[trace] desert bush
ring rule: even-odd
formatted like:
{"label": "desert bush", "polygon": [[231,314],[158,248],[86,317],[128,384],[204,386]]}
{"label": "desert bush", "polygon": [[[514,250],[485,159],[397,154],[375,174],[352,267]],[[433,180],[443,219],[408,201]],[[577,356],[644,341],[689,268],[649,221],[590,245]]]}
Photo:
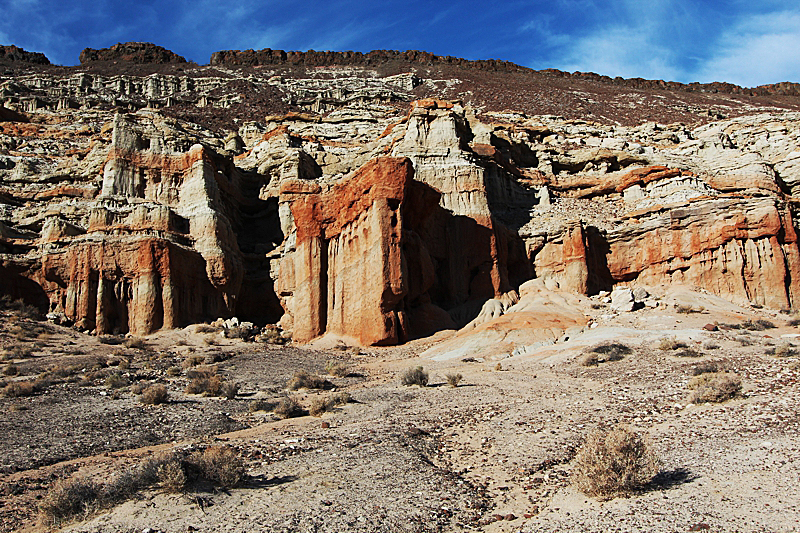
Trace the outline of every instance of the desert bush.
{"label": "desert bush", "polygon": [[265,329],[258,337],[258,341],[269,344],[277,344],[281,345],[286,343],[288,339],[284,337],[278,329],[273,329]]}
{"label": "desert bush", "polygon": [[124,341],[124,345],[128,348],[133,349],[143,350],[147,348],[145,341],[138,337],[130,337]]}
{"label": "desert bush", "polygon": [[273,408],[273,413],[282,419],[298,417],[303,415],[304,411],[296,399],[292,397],[286,396],[281,398],[277,405]]}
{"label": "desert bush", "polygon": [[601,363],[620,360],[632,352],[631,348],[621,343],[615,342],[598,345],[590,349],[588,353],[582,358],[581,363],[584,366],[595,366]]}
{"label": "desert bush", "polygon": [[311,416],[318,417],[322,416],[325,412],[329,411],[334,407],[334,403],[331,398],[321,397],[316,397],[311,400],[311,403],[309,409],[309,413]]}
{"label": "desert bush", "polygon": [[8,398],[13,398],[29,396],[33,395],[36,391],[36,388],[33,382],[27,381],[15,381],[7,384],[3,389],[3,395]]}
{"label": "desert bush", "polygon": [[591,433],[576,455],[573,462],[572,483],[583,493],[601,499],[608,499],[629,494],[649,483],[658,472],[659,461],[644,438],[624,425],[608,431],[596,430]]}
{"label": "desert bush", "polygon": [[199,355],[193,355],[184,360],[181,365],[184,370],[193,367],[197,366],[203,363],[205,358]]}
{"label": "desert bush", "polygon": [[18,366],[12,363],[9,363],[3,367],[3,375],[8,376],[14,376],[18,375],[20,370]]}
{"label": "desert bush", "polygon": [[220,396],[230,400],[235,398],[239,391],[240,385],[237,383],[226,382],[222,384],[219,392]]}
{"label": "desert bush", "polygon": [[774,323],[768,320],[762,319],[758,319],[756,320],[748,320],[742,323],[742,328],[747,330],[754,331],[762,331],[768,329],[772,329],[776,327]]}
{"label": "desert bush", "polygon": [[706,310],[704,307],[700,306],[696,308],[693,305],[677,304],[675,306],[677,313],[682,314],[701,313]]}
{"label": "desert bush", "polygon": [[215,353],[211,353],[206,355],[203,361],[207,365],[225,361],[231,357],[230,353],[222,352],[217,352]]}
{"label": "desert bush", "polygon": [[243,459],[233,450],[229,448],[220,446],[208,447],[204,452],[195,452],[188,459],[190,463],[198,469],[203,477],[226,488],[231,488],[238,484],[244,477],[246,469]]}
{"label": "desert bush", "polygon": [[112,345],[118,345],[123,343],[124,339],[120,337],[111,335],[101,335],[96,338],[101,344]]}
{"label": "desert bush", "polygon": [[324,389],[330,384],[325,379],[315,374],[310,374],[305,371],[297,371],[291,379],[287,383],[287,389],[294,391],[302,389]]}
{"label": "desert bush", "polygon": [[702,353],[691,347],[685,347],[674,352],[672,355],[679,357],[702,357],[703,355]]}
{"label": "desert bush", "polygon": [[169,397],[168,391],[165,385],[161,384],[155,384],[144,389],[140,397],[140,402],[146,405],[156,405],[165,403],[168,401]]}
{"label": "desert bush", "polygon": [[175,457],[160,463],[157,468],[157,478],[160,486],[166,491],[172,493],[177,493],[182,492],[187,482],[187,478],[182,463],[178,458]]}
{"label": "desert bush", "polygon": [[326,362],[325,370],[326,374],[338,377],[346,377],[349,373],[349,369],[347,365],[343,363],[331,360]]}
{"label": "desert bush", "polygon": [[742,346],[750,346],[754,344],[754,342],[750,337],[744,336],[738,336],[734,337],[735,342],[736,340]]}
{"label": "desert bush", "polygon": [[209,324],[201,324],[197,326],[196,331],[198,333],[217,333],[224,328],[217,326],[213,326]]}
{"label": "desert bush", "polygon": [[264,412],[272,411],[276,407],[276,403],[261,399],[255,399],[250,402],[248,408],[249,412],[252,413],[260,411],[266,411]]}
{"label": "desert bush", "polygon": [[58,481],[48,492],[39,505],[40,516],[45,524],[51,526],[58,526],[73,517],[91,512],[95,506],[100,494],[100,488],[96,482],[82,478]]}
{"label": "desert bush", "polygon": [[407,386],[416,385],[423,387],[427,386],[429,379],[429,374],[424,370],[422,366],[417,366],[406,370],[402,375],[401,381],[403,385]]}
{"label": "desert bush", "polygon": [[462,380],[463,376],[459,373],[447,373],[446,376],[447,383],[452,387],[454,388],[458,386],[459,382]]}
{"label": "desert bush", "polygon": [[740,392],[742,387],[741,379],[736,373],[720,372],[711,372],[707,373],[703,373],[692,378],[689,382],[688,387],[693,390],[689,398],[690,403],[699,403],[712,402],[716,403],[723,402],[734,397]]}
{"label": "desert bush", "polygon": [[781,357],[787,357],[792,356],[796,353],[794,348],[789,342],[784,342],[775,347],[774,351],[774,355]]}
{"label": "desert bush", "polygon": [[131,392],[136,395],[140,395],[152,384],[147,381],[141,381],[134,384],[129,388]]}
{"label": "desert bush", "polygon": [[126,370],[130,368],[130,361],[126,358],[124,358],[120,360],[118,365],[117,366],[120,371],[122,371]]}
{"label": "desert bush", "polygon": [[206,377],[197,377],[191,380],[184,391],[188,394],[204,394],[210,396],[215,396],[219,395],[223,382],[221,377],[216,375]]}
{"label": "desert bush", "polygon": [[114,373],[107,376],[105,380],[105,385],[110,388],[115,389],[121,388],[129,385],[129,380],[124,376],[118,373]]}
{"label": "desert bush", "polygon": [[254,336],[256,330],[247,327],[241,326],[235,326],[225,330],[225,337],[246,340],[251,340]]}
{"label": "desert bush", "polygon": [[166,371],[166,375],[171,377],[175,377],[180,376],[182,372],[180,367],[176,366],[170,366]]}
{"label": "desert bush", "polygon": [[659,340],[657,345],[658,349],[665,351],[669,351],[687,347],[685,343],[678,341],[673,337],[664,337]]}
{"label": "desert bush", "polygon": [[702,374],[718,372],[720,367],[715,363],[711,362],[707,362],[703,363],[700,363],[692,368],[692,376],[698,376]]}
{"label": "desert bush", "polygon": [[350,394],[346,392],[339,392],[334,394],[333,394],[331,398],[334,404],[338,406],[341,405],[345,405],[353,400]]}
{"label": "desert bush", "polygon": [[791,318],[787,323],[788,326],[795,327],[800,326],[800,318]]}
{"label": "desert bush", "polygon": [[708,350],[715,350],[719,348],[720,347],[716,342],[712,341],[708,340],[710,341],[707,341],[702,345],[703,349]]}

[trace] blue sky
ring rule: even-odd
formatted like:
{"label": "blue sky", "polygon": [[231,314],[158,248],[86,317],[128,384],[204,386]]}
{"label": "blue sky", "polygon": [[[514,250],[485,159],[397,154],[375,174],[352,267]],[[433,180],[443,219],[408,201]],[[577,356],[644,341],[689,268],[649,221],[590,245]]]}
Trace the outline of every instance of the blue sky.
{"label": "blue sky", "polygon": [[225,49],[346,50],[415,49],[473,59],[500,58],[537,69],[550,68],[591,71],[612,76],[637,77],[688,82],[726,81],[746,86],[787,81],[800,82],[800,2],[780,0],[624,0],[603,2],[594,0],[534,0],[434,2],[411,0],[271,1],[171,0],[153,1],[0,0],[0,44],[15,44],[28,50],[44,52],[52,62],[69,65],[78,63],[78,55],[84,47],[100,48],[127,41],[152,41],[203,65],[213,51]]}

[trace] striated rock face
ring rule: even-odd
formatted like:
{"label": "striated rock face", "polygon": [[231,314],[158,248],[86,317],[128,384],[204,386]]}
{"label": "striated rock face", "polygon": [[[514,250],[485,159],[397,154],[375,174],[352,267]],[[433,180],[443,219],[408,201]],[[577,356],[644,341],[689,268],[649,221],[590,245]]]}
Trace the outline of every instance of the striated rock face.
{"label": "striated rock face", "polygon": [[[63,314],[87,331],[143,333],[231,316],[261,324],[278,323],[301,343],[329,333],[363,344],[393,344],[455,327],[503,337],[506,326],[548,328],[548,334],[530,337],[549,342],[586,323],[580,316],[543,319],[548,305],[558,305],[562,317],[572,295],[677,283],[700,287],[735,302],[781,308],[797,307],[800,296],[800,257],[795,228],[797,197],[800,192],[800,114],[791,111],[751,113],[694,127],[650,122],[630,126],[476,108],[463,101],[412,97],[439,94],[432,88],[460,81],[423,79],[418,70],[384,76],[358,63],[395,55],[342,56],[311,53],[298,57],[263,51],[218,59],[234,77],[236,61],[256,61],[245,79],[181,73],[115,76],[83,73],[62,77],[27,73],[1,83],[6,98],[0,119],[0,291]],[[171,117],[155,109],[177,98],[193,108],[227,113],[269,88],[281,91],[295,110],[235,122],[235,129],[215,132],[195,122]],[[282,64],[291,61],[306,74],[295,76]],[[305,71],[303,66],[331,63],[347,64]],[[539,297],[535,306],[524,295],[534,290]]]}
{"label": "striated rock face", "polygon": [[153,63],[157,64],[172,63],[186,63],[186,59],[160,46],[155,45],[151,43],[139,42],[129,42],[127,43],[119,43],[108,48],[100,49],[87,48],[82,51],[79,57],[80,64],[86,64],[95,61],[120,61],[144,64]]}

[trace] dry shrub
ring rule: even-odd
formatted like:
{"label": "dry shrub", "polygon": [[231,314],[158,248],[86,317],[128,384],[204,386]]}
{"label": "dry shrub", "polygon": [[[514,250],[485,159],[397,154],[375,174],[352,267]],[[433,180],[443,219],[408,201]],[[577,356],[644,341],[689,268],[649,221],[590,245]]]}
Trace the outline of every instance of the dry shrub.
{"label": "dry shrub", "polygon": [[146,345],[143,339],[136,337],[132,337],[125,340],[124,343],[125,346],[131,349],[135,349],[142,350],[146,348]]}
{"label": "dry shrub", "polygon": [[734,373],[724,372],[711,372],[707,373],[703,373],[692,378],[689,382],[688,387],[693,390],[689,398],[690,403],[699,403],[712,402],[716,403],[723,402],[734,397],[741,391],[742,385],[740,376]]}
{"label": "dry shrub", "polygon": [[3,367],[3,375],[8,376],[15,376],[19,374],[19,367],[13,363],[9,363]]}
{"label": "dry shrub", "polygon": [[58,526],[76,516],[89,514],[93,510],[100,495],[100,488],[96,482],[82,478],[58,481],[48,492],[39,505],[40,518],[47,526]]}
{"label": "dry shrub", "polygon": [[705,309],[704,307],[700,306],[696,308],[692,305],[676,304],[676,312],[680,314],[702,313]]}
{"label": "dry shrub", "polygon": [[787,323],[788,326],[795,327],[800,326],[800,318],[792,318],[794,319],[790,319]]}
{"label": "dry shrub", "polygon": [[114,345],[118,345],[123,343],[124,339],[116,336],[110,335],[101,335],[96,338],[101,344]]}
{"label": "dry shrub", "polygon": [[105,381],[105,385],[110,388],[115,389],[121,388],[129,385],[129,380],[124,376],[118,373],[113,373],[106,377]]}
{"label": "dry shrub", "polygon": [[200,365],[204,362],[205,358],[199,355],[193,355],[183,361],[181,365],[184,370]]}
{"label": "dry shrub", "polygon": [[166,375],[171,377],[175,377],[180,376],[182,372],[180,367],[176,366],[170,366],[166,371]]}
{"label": "dry shrub", "polygon": [[24,359],[31,358],[33,354],[33,350],[30,346],[22,344],[17,344],[7,349],[6,353],[10,358],[17,359]]}
{"label": "dry shrub", "polygon": [[166,403],[169,399],[169,394],[165,385],[161,384],[156,384],[148,387],[143,391],[140,397],[140,402],[146,405],[156,405]]}
{"label": "dry shrub", "polygon": [[660,339],[658,345],[657,344],[658,349],[665,351],[675,350],[687,347],[685,343],[677,341],[674,337],[665,337]]}
{"label": "dry shrub", "polygon": [[603,499],[607,499],[630,494],[650,482],[658,472],[659,462],[646,440],[641,436],[626,426],[620,426],[609,431],[596,430],[592,432],[576,455],[573,464],[572,481],[576,488],[587,495]]}
{"label": "dry shrub", "polygon": [[310,374],[304,371],[297,371],[287,384],[287,389],[294,391],[302,389],[325,389],[329,384],[329,382],[323,378],[315,374]]}
{"label": "dry shrub", "polygon": [[697,364],[692,370],[692,376],[698,376],[702,374],[718,372],[720,367],[715,363],[711,362]]}
{"label": "dry shrub", "polygon": [[221,386],[219,393],[219,395],[229,400],[231,400],[235,398],[239,391],[240,385],[237,383],[224,382]]}
{"label": "dry shrub", "polygon": [[716,342],[712,341],[708,341],[703,344],[703,349],[708,350],[715,350],[719,348],[720,347]]}
{"label": "dry shrub", "polygon": [[344,392],[335,393],[331,398],[334,404],[338,406],[341,405],[345,405],[352,401],[351,394]]}
{"label": "dry shrub", "polygon": [[795,355],[795,350],[792,344],[787,342],[783,342],[777,346],[774,350],[774,355],[781,357],[789,357]]}
{"label": "dry shrub", "polygon": [[257,399],[250,401],[248,409],[250,413],[261,411],[268,412],[273,410],[276,406],[275,402],[271,402],[263,399]]}
{"label": "dry shrub", "polygon": [[186,394],[204,394],[210,396],[219,396],[223,383],[222,378],[216,375],[212,375],[207,377],[195,377],[187,386],[185,390]]}
{"label": "dry shrub", "polygon": [[189,462],[198,469],[203,477],[213,482],[226,488],[231,488],[238,484],[244,477],[246,470],[243,459],[233,450],[229,448],[220,446],[208,447],[204,452],[195,452],[189,457]]}
{"label": "dry shrub", "polygon": [[768,329],[772,329],[776,327],[774,323],[768,320],[762,319],[754,320],[748,320],[742,323],[742,328],[752,331],[762,331]]}
{"label": "dry shrub", "polygon": [[141,381],[132,385],[130,389],[131,392],[136,395],[140,395],[152,384],[147,381]]}
{"label": "dry shrub", "polygon": [[182,492],[187,482],[187,478],[181,461],[178,458],[174,457],[164,461],[158,465],[156,472],[159,484],[165,491],[172,493],[177,493]]}
{"label": "dry shrub", "polygon": [[273,410],[273,413],[280,418],[284,419],[297,417],[305,415],[304,411],[296,399],[285,395],[278,403]]}
{"label": "dry shrub", "polygon": [[754,342],[750,337],[744,336],[737,336],[733,339],[736,341],[742,346],[750,346],[754,344]]}
{"label": "dry shrub", "polygon": [[459,382],[462,380],[463,376],[459,373],[447,373],[446,376],[447,383],[452,387],[454,388],[458,386]]}
{"label": "dry shrub", "polygon": [[326,374],[338,377],[346,377],[349,373],[349,369],[347,365],[343,363],[331,360],[326,363],[325,370]]}
{"label": "dry shrub", "polygon": [[198,333],[217,333],[223,329],[219,326],[215,326],[208,324],[201,324],[197,326],[196,331]]}
{"label": "dry shrub", "polygon": [[632,352],[631,348],[623,344],[616,342],[606,343],[594,347],[582,358],[581,363],[584,366],[595,366],[601,363],[622,360],[624,357]]}
{"label": "dry shrub", "polygon": [[262,342],[267,344],[271,344],[282,345],[287,343],[288,339],[284,337],[278,329],[268,328],[270,329],[265,329],[262,333],[258,335],[258,342]]}
{"label": "dry shrub", "polygon": [[9,382],[3,389],[3,395],[8,398],[13,398],[29,396],[33,395],[37,391],[34,382],[26,381]]}
{"label": "dry shrub", "polygon": [[406,370],[403,374],[401,380],[402,384],[406,386],[417,385],[421,387],[427,386],[429,379],[429,374],[424,370],[422,366],[417,366]]}
{"label": "dry shrub", "polygon": [[326,412],[331,410],[335,406],[331,398],[316,397],[311,400],[311,403],[309,409],[309,414],[315,417],[319,417]]}
{"label": "dry shrub", "polygon": [[703,355],[702,353],[691,347],[686,347],[677,351],[672,355],[679,357],[702,357]]}

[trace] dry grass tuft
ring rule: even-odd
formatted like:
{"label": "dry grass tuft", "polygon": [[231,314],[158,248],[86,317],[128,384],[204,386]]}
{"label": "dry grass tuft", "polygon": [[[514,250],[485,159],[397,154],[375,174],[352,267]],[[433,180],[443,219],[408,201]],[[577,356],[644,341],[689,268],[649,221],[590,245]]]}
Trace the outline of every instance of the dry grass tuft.
{"label": "dry grass tuft", "polygon": [[325,370],[326,374],[338,377],[346,377],[349,373],[349,369],[347,365],[343,363],[331,360],[326,363]]}
{"label": "dry grass tuft", "polygon": [[708,372],[693,377],[689,382],[688,387],[693,390],[689,397],[689,401],[696,404],[710,402],[717,403],[726,401],[734,397],[741,391],[742,385],[740,376],[734,373],[724,372]]}
{"label": "dry grass tuft", "polygon": [[756,320],[748,320],[742,323],[742,328],[747,330],[754,331],[763,331],[767,329],[772,329],[776,327],[774,323],[768,320],[762,319],[758,319]]}
{"label": "dry grass tuft", "polygon": [[423,387],[427,386],[429,379],[429,374],[424,370],[422,366],[417,366],[406,370],[403,374],[401,380],[402,384],[407,386],[416,385]]}
{"label": "dry grass tuft", "polygon": [[572,481],[576,488],[587,495],[603,499],[609,499],[630,494],[648,484],[658,472],[659,462],[646,440],[641,436],[624,425],[608,431],[598,430],[592,432],[576,455],[573,464]]}
{"label": "dry grass tuft", "polygon": [[627,355],[632,353],[632,349],[624,344],[614,342],[601,344],[590,349],[588,353],[583,356],[580,363],[584,366],[595,366],[601,363],[616,361],[621,360]]}
{"label": "dry grass tuft", "polygon": [[657,345],[658,349],[665,351],[669,351],[688,347],[685,343],[678,341],[673,337],[665,337],[660,339]]}
{"label": "dry grass tuft", "polygon": [[48,526],[58,526],[76,516],[89,514],[95,506],[100,494],[100,485],[88,479],[78,478],[78,479],[58,481],[50,490],[39,505],[40,519]]}
{"label": "dry grass tuft", "polygon": [[447,373],[446,376],[447,383],[452,387],[454,388],[458,386],[459,382],[462,380],[463,376],[459,373]]}

